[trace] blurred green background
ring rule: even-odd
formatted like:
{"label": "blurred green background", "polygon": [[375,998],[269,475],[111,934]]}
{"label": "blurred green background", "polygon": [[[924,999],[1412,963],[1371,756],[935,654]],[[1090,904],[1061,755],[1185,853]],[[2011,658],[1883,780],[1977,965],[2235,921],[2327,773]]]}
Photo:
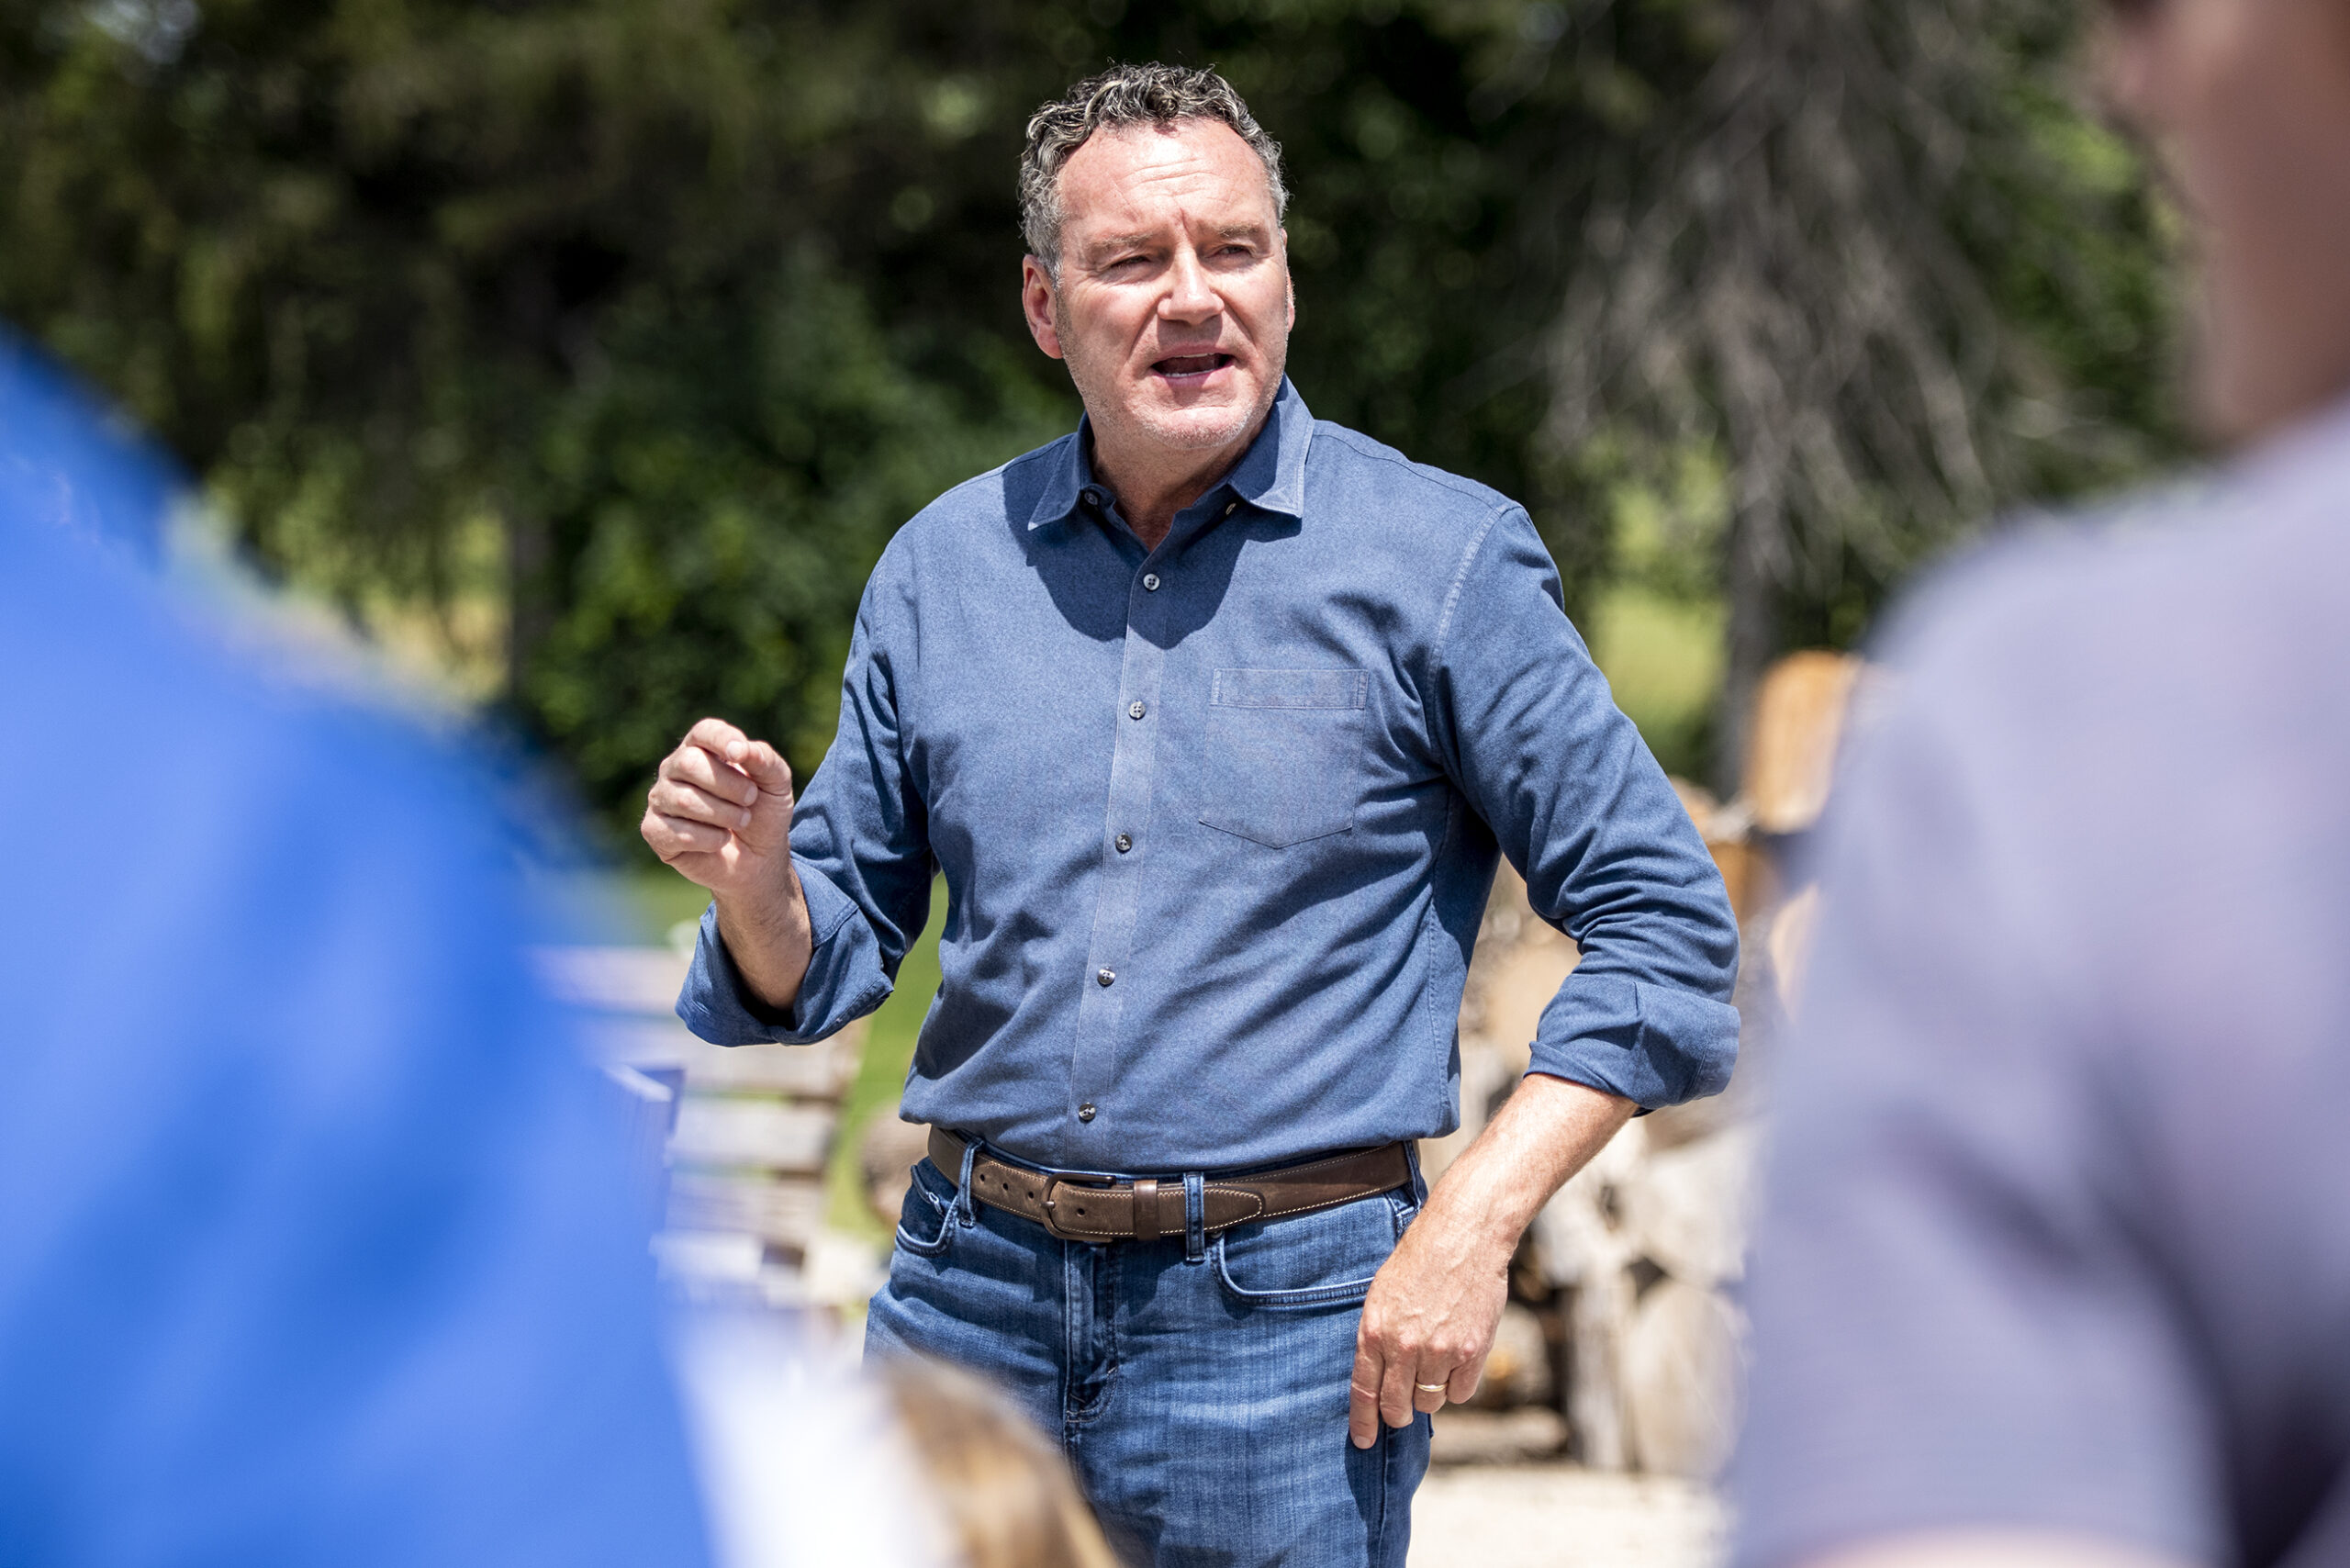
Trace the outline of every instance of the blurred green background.
{"label": "blurred green background", "polygon": [[0,17],[0,311],[114,392],[205,477],[222,528],[251,560],[549,750],[622,848],[650,768],[693,716],[722,711],[778,740],[804,775],[828,745],[853,604],[890,532],[941,488],[1070,428],[1077,410],[1064,375],[1029,345],[1016,308],[1015,159],[1028,110],[1113,57],[1219,64],[1287,151],[1300,317],[1292,370],[1315,410],[1527,501],[1611,675],[1670,767],[1734,783],[1734,717],[1760,662],[1785,646],[1851,641],[1910,568],[2020,498],[2115,483],[2170,448],[2166,223],[2134,156],[2087,104],[2072,12],[2053,0],[30,0]]}

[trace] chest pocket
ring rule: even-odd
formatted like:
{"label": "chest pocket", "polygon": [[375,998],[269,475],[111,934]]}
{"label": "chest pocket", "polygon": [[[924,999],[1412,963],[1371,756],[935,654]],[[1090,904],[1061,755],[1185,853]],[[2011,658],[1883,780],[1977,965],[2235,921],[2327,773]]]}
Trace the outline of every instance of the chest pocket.
{"label": "chest pocket", "polygon": [[1355,669],[1219,669],[1214,675],[1205,736],[1205,789],[1201,823],[1276,848],[1351,830],[1360,784],[1366,737],[1368,674]]}

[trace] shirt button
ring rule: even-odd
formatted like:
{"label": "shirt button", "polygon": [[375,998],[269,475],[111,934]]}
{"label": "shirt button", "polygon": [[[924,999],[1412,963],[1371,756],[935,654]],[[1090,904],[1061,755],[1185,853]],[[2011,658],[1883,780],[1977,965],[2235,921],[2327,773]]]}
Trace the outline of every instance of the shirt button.
{"label": "shirt button", "polygon": [[1157,574],[1146,574],[1141,579],[1142,585],[1147,591],[1155,591],[1160,587],[1160,580]]}
{"label": "shirt button", "polygon": [[1084,1103],[1078,1108],[1078,1116],[1081,1123],[1090,1123],[1094,1119],[1097,1114],[1096,1106],[1091,1103]]}
{"label": "shirt button", "polygon": [[1103,492],[1097,487],[1088,487],[1082,491],[1082,498],[1087,504],[1096,507],[1102,505],[1104,498]]}
{"label": "shirt button", "polygon": [[1146,704],[1139,699],[1131,703],[1127,711],[1130,719],[1137,721],[1142,720],[1146,715],[1147,710]]}
{"label": "shirt button", "polygon": [[1133,841],[1129,834],[1122,833],[1115,836],[1114,846],[1118,853],[1123,854],[1129,852],[1132,848]]}
{"label": "shirt button", "polygon": [[1098,969],[1096,977],[1099,985],[1106,988],[1113,983],[1115,977],[1114,971],[1107,967]]}

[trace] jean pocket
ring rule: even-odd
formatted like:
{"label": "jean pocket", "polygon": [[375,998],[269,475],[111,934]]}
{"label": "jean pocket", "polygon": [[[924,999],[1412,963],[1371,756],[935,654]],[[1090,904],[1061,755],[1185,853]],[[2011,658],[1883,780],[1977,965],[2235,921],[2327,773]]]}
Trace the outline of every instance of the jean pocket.
{"label": "jean pocket", "polygon": [[1353,668],[1272,669],[1239,668],[1214,671],[1205,735],[1205,790],[1200,823],[1276,849],[1352,829],[1366,744],[1367,673]]}
{"label": "jean pocket", "polygon": [[926,1157],[913,1165],[912,1178],[902,1203],[895,1238],[898,1247],[919,1256],[933,1257],[944,1252],[951,1240],[955,1226],[956,1188]]}
{"label": "jean pocket", "polygon": [[1219,1235],[1212,1246],[1220,1284],[1233,1298],[1254,1306],[1302,1306],[1359,1303],[1366,1296],[1375,1273],[1395,1249],[1408,1208],[1408,1195],[1400,1192],[1356,1201],[1310,1214],[1237,1226]]}

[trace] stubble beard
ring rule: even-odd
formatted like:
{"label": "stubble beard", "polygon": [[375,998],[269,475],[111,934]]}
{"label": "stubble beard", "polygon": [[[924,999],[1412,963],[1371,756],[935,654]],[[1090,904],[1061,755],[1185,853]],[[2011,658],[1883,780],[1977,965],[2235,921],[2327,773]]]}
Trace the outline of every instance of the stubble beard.
{"label": "stubble beard", "polygon": [[[1260,421],[1278,392],[1285,355],[1275,353],[1266,366],[1267,375],[1258,398],[1247,403],[1177,411],[1153,407],[1147,399],[1126,400],[1116,365],[1101,375],[1085,353],[1065,352],[1065,362],[1080,398],[1097,430],[1105,424],[1122,427],[1167,450],[1183,452],[1212,451],[1240,440]],[[1057,330],[1065,347],[1080,342],[1058,298],[1054,305]]]}

